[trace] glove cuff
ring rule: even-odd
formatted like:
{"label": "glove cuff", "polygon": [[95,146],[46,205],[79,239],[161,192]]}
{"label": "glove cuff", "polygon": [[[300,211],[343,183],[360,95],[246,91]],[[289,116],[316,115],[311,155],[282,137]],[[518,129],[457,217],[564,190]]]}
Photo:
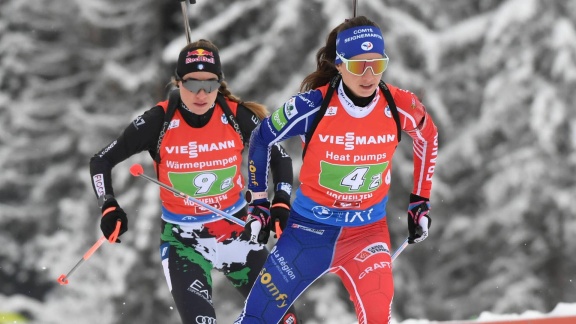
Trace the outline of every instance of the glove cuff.
{"label": "glove cuff", "polygon": [[429,201],[429,198],[422,197],[418,195],[411,193],[410,196],[410,203],[412,203],[422,201]]}
{"label": "glove cuff", "polygon": [[290,195],[284,191],[280,190],[275,192],[274,198],[272,201],[272,207],[282,207],[288,209],[290,209],[291,205],[290,200]]}
{"label": "glove cuff", "polygon": [[[120,207],[118,203],[115,198],[108,198],[103,204],[101,210],[103,215],[104,215],[113,210],[120,209]],[[108,210],[111,209],[110,211]]]}

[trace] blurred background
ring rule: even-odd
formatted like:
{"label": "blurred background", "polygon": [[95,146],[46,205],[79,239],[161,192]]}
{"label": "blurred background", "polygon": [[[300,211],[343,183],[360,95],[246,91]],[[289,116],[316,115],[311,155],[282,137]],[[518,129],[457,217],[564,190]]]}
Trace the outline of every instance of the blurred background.
{"label": "blurred background", "polygon": [[[386,82],[416,92],[432,115],[440,131],[440,148],[433,189],[431,236],[423,243],[409,246],[394,263],[395,290],[394,319],[420,318],[454,320],[474,318],[483,311],[499,313],[533,310],[547,312],[560,302],[576,302],[576,213],[576,2],[571,0],[426,0],[358,0],[358,14],[367,16],[381,25],[391,65],[382,77]],[[132,177],[127,170],[132,163],[142,163],[147,174],[154,174],[151,161],[145,152],[114,168],[113,178],[118,200],[129,215],[129,231],[123,235],[121,244],[105,244],[71,276],[68,286],[60,286],[55,279],[72,268],[99,236],[99,211],[89,180],[88,162],[91,156],[118,136],[131,120],[166,97],[179,50],[186,44],[179,0],[54,0],[48,1],[0,0],[0,317],[13,323],[145,323],[180,323],[162,273],[159,255],[159,190],[156,185]],[[315,55],[331,29],[353,14],[352,0],[199,0],[188,8],[192,39],[209,38],[220,48],[228,86],[243,99],[264,102],[272,111],[297,91],[302,78],[315,69]],[[336,277],[329,275],[316,282],[297,302],[306,323],[353,323],[356,317],[346,292]],[[394,250],[407,236],[405,212],[412,183],[412,155],[410,138],[405,136],[396,155],[388,213]],[[241,310],[243,299],[216,273],[214,297],[219,323],[231,323]],[[287,141],[297,174],[301,162],[298,142]]]}

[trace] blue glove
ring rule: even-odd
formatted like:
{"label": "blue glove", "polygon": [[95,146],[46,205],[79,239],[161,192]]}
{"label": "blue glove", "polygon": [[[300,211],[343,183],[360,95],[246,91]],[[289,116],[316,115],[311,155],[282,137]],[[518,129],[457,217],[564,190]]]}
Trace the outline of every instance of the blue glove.
{"label": "blue glove", "polygon": [[270,234],[271,226],[270,205],[269,201],[266,200],[262,202],[250,204],[248,208],[248,215],[242,236],[245,239],[254,243],[263,244],[267,244]]}
{"label": "blue glove", "polygon": [[430,209],[430,203],[428,198],[421,197],[410,193],[410,203],[408,207],[408,229],[409,233],[408,242],[410,244],[422,242],[424,240],[428,237],[428,233],[431,223],[431,219],[429,215]]}

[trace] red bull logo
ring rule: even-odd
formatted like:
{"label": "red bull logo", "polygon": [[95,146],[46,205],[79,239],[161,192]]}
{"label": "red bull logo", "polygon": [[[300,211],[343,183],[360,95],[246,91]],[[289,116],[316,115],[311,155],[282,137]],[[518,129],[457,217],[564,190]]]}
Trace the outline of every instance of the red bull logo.
{"label": "red bull logo", "polygon": [[[188,52],[185,60],[185,64],[195,63],[196,62],[201,62],[215,64],[214,54],[212,51],[208,51],[203,49],[196,49]],[[199,69],[203,69],[202,67]]]}
{"label": "red bull logo", "polygon": [[208,56],[213,57],[214,55],[212,51],[208,51],[203,49],[195,49],[197,50],[190,51],[188,52],[187,57],[194,56]]}

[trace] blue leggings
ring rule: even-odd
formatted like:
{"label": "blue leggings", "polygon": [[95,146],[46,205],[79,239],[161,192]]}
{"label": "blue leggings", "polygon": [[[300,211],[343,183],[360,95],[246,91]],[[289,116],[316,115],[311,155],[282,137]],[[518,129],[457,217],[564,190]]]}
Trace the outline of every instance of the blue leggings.
{"label": "blue leggings", "polygon": [[389,323],[391,306],[393,295],[393,282],[391,265],[390,242],[386,218],[371,224],[354,227],[344,227],[322,224],[301,216],[292,210],[288,223],[280,238],[268,257],[249,295],[242,313],[234,324],[261,324],[278,322],[298,297],[316,280],[329,271],[339,276],[350,295],[360,324]]}

